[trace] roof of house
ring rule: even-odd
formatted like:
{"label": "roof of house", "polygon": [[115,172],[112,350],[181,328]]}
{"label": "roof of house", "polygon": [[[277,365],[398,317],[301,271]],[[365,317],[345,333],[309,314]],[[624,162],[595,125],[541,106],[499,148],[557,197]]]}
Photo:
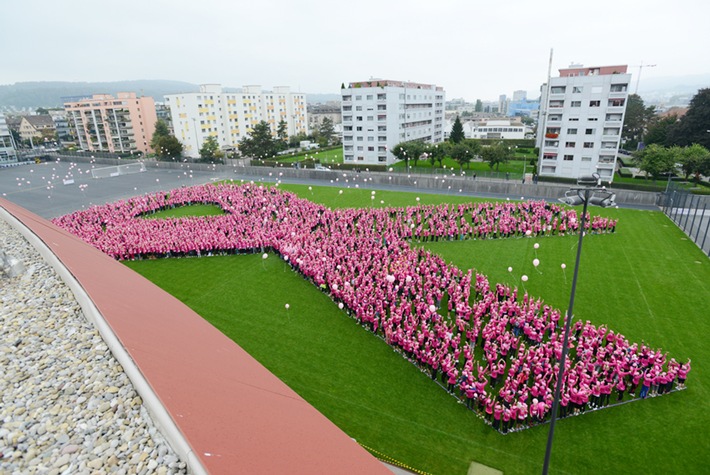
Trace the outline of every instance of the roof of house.
{"label": "roof of house", "polygon": [[28,115],[21,117],[24,119],[31,125],[36,129],[54,128],[55,126],[54,122],[51,116],[42,114],[43,115]]}

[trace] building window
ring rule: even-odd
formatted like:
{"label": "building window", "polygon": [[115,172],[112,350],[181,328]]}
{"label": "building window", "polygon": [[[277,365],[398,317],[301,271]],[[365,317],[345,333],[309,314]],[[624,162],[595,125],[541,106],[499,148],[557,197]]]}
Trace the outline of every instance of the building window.
{"label": "building window", "polygon": [[576,135],[577,133],[578,128],[568,128],[567,130],[567,134],[570,135]]}
{"label": "building window", "polygon": [[566,87],[564,86],[554,86],[552,87],[551,88],[551,94],[564,94],[566,89]]}
{"label": "building window", "polygon": [[582,93],[583,89],[583,87],[581,86],[573,86],[572,93]]}
{"label": "building window", "polygon": [[568,148],[574,148],[576,143],[574,142],[566,142],[565,147]]}
{"label": "building window", "polygon": [[583,156],[582,158],[581,156],[581,161],[584,162],[591,162],[591,160],[592,160],[590,156]]}
{"label": "building window", "polygon": [[564,155],[564,161],[573,161],[574,156],[572,155]]}
{"label": "building window", "polygon": [[367,95],[366,98],[368,100],[373,100],[373,95]]}
{"label": "building window", "polygon": [[599,100],[593,100],[589,102],[589,107],[600,107],[601,101]]}
{"label": "building window", "polygon": [[595,129],[593,128],[589,128],[585,129],[585,134],[588,135],[594,135],[595,131]]}
{"label": "building window", "polygon": [[571,103],[571,107],[581,107],[581,101],[572,101]]}
{"label": "building window", "polygon": [[579,121],[579,118],[577,117],[572,117],[568,119],[571,122],[575,122]]}
{"label": "building window", "polygon": [[584,142],[583,147],[586,148],[592,148],[594,147],[594,143],[592,142]]}
{"label": "building window", "polygon": [[598,117],[588,117],[587,120],[590,121],[598,121]]}
{"label": "building window", "polygon": [[374,152],[374,146],[368,146],[368,151],[373,152]]}
{"label": "building window", "polygon": [[613,84],[612,86],[611,84],[610,92],[626,92],[627,88],[627,84]]}

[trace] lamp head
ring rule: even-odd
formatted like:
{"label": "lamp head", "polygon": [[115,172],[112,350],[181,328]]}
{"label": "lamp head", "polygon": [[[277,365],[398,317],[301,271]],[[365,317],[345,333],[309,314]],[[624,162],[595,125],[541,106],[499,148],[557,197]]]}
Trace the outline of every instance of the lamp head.
{"label": "lamp head", "polygon": [[598,173],[591,174],[593,175],[582,176],[577,179],[577,184],[581,186],[600,186],[600,177]]}

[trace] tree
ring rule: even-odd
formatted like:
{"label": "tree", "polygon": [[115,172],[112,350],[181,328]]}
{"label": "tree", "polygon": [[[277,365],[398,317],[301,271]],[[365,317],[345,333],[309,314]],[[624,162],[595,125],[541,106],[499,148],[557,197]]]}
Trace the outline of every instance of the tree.
{"label": "tree", "polygon": [[509,147],[500,142],[494,145],[482,148],[481,153],[483,160],[487,162],[492,170],[494,166],[498,172],[500,163],[507,163],[512,157],[514,153]]}
{"label": "tree", "polygon": [[451,145],[450,153],[451,157],[457,162],[463,171],[463,164],[469,164],[476,156],[480,147],[479,142],[467,141],[462,142]]}
{"label": "tree", "polygon": [[152,146],[159,160],[168,161],[177,159],[181,157],[183,149],[182,143],[175,137],[171,135],[166,135],[159,138]]}
{"label": "tree", "polygon": [[217,161],[221,161],[224,155],[220,149],[220,146],[215,136],[209,136],[203,143],[199,151],[201,161],[212,162]]}
{"label": "tree", "polygon": [[451,144],[448,142],[442,142],[440,143],[432,144],[427,147],[426,153],[429,160],[432,166],[434,166],[435,162],[438,162],[441,168],[443,160],[450,152]]}
{"label": "tree", "polygon": [[272,135],[270,125],[265,121],[261,121],[252,128],[244,139],[240,142],[239,147],[240,152],[244,156],[255,158],[269,158],[275,155],[278,151],[278,146]]}
{"label": "tree", "polygon": [[655,113],[655,106],[645,106],[642,98],[636,94],[632,94],[628,96],[622,134],[622,138],[625,142],[625,148],[635,151],[638,147],[638,143],[643,141],[647,128],[653,120]]}
{"label": "tree", "polygon": [[162,119],[158,119],[156,123],[152,138],[151,137],[150,148],[157,153],[158,146],[161,138],[166,137],[170,135],[168,127],[166,123]]}
{"label": "tree", "polygon": [[679,155],[682,169],[685,175],[685,179],[687,180],[691,174],[695,176],[695,181],[700,182],[700,175],[710,175],[710,151],[706,148],[698,144],[694,144],[679,151]]}
{"label": "tree", "polygon": [[676,124],[669,129],[667,139],[669,145],[688,146],[697,143],[710,150],[710,107],[710,88],[706,88],[698,91],[691,101],[688,110],[684,116],[680,118]]}
{"label": "tree", "polygon": [[676,164],[679,160],[678,154],[679,150],[677,147],[667,148],[656,144],[652,144],[639,151],[634,154],[634,161],[638,164],[640,169],[652,177],[654,181],[662,176],[675,173],[676,169]]}
{"label": "tree", "polygon": [[657,118],[649,125],[644,140],[645,145],[655,144],[667,146],[669,145],[668,140],[668,132],[673,125],[677,122],[678,119],[676,115],[672,115],[664,117]]}
{"label": "tree", "polygon": [[329,146],[335,133],[333,121],[328,117],[324,117],[320,124],[318,128],[319,136],[319,146]]}
{"label": "tree", "polygon": [[424,151],[424,144],[417,141],[411,141],[409,142],[402,142],[398,144],[392,149],[390,150],[397,160],[404,161],[407,167],[409,167],[409,160],[413,161],[415,166]]}
{"label": "tree", "polygon": [[450,134],[449,139],[452,143],[458,144],[464,140],[465,136],[462,124],[458,115],[457,115],[455,120]]}
{"label": "tree", "polygon": [[277,126],[277,132],[278,144],[281,149],[278,151],[285,150],[288,146],[288,131],[287,124],[284,119],[281,119]]}

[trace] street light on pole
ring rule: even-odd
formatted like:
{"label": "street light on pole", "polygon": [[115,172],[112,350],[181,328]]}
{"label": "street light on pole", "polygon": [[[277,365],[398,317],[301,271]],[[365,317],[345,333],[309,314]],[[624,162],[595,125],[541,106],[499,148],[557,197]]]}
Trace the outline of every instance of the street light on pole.
{"label": "street light on pole", "polygon": [[550,424],[542,475],[547,475],[549,467],[555,424],[559,407],[561,390],[568,351],[568,342],[571,325],[576,288],[581,255],[588,204],[604,207],[615,206],[615,194],[600,185],[600,176],[596,173],[590,176],[580,177],[577,181],[578,186],[570,189],[559,201],[568,205],[576,206],[580,204],[584,205],[580,221],[578,246],[571,290],[570,301],[566,315],[561,358],[559,366],[551,416]]}

